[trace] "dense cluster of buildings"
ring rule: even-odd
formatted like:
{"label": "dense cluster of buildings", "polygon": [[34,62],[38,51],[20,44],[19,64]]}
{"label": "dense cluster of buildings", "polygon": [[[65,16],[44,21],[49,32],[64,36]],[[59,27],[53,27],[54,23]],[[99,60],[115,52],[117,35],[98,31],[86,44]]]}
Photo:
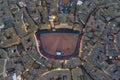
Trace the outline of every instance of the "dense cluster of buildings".
{"label": "dense cluster of buildings", "polygon": [[[120,0],[0,0],[0,80],[120,80],[120,4]],[[38,52],[37,45],[40,42],[36,40],[35,34],[38,30],[45,29],[49,29],[53,31],[58,28],[70,28],[68,29],[78,30],[83,33],[83,36],[80,44],[79,55],[67,60],[63,59],[63,60],[50,59],[46,58]]]}

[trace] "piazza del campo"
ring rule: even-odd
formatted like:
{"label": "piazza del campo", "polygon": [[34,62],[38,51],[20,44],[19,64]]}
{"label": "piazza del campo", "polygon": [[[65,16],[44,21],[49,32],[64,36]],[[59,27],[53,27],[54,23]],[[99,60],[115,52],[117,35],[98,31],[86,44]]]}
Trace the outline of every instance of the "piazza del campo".
{"label": "piazza del campo", "polygon": [[120,80],[120,0],[0,0],[0,80]]}

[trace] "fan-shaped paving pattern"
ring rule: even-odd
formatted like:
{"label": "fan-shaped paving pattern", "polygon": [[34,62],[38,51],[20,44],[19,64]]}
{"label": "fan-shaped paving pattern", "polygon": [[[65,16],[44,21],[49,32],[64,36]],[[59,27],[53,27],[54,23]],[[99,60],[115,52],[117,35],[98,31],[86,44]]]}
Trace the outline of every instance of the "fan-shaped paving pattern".
{"label": "fan-shaped paving pattern", "polygon": [[[66,2],[62,2],[62,0],[0,0],[0,65],[0,80],[17,80],[14,78],[18,78],[18,80],[23,80],[21,79],[28,80],[120,80],[120,24],[120,0],[66,0]],[[67,28],[77,30],[83,34],[80,45],[79,54],[78,56],[70,58],[69,60],[60,60],[50,59],[46,58],[38,52],[38,48],[37,45],[41,42],[36,39],[35,34],[38,30],[44,30],[42,29],[53,30],[60,28]]]}

